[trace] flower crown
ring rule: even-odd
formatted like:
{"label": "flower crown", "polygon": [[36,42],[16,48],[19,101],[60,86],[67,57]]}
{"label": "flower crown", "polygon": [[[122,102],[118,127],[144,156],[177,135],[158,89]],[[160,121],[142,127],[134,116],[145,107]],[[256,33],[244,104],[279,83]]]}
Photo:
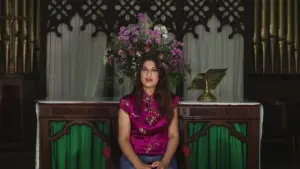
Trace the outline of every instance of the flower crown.
{"label": "flower crown", "polygon": [[138,24],[131,24],[126,27],[122,26],[117,34],[112,34],[112,40],[109,42],[104,59],[104,63],[113,66],[114,62],[117,67],[117,71],[131,78],[134,78],[136,74],[136,69],[138,66],[142,57],[148,56],[158,57],[162,63],[163,67],[167,70],[168,74],[178,78],[179,76],[184,77],[185,73],[189,71],[189,66],[184,64],[184,54],[182,50],[183,43],[175,40],[174,36],[168,33],[168,31],[166,27],[162,25],[156,25],[153,27],[150,19],[144,14],[137,14]]}

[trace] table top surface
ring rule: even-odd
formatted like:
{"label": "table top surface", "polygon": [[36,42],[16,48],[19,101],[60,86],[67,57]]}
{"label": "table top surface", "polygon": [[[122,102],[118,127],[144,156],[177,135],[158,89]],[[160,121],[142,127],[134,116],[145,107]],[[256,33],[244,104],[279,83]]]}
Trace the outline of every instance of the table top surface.
{"label": "table top surface", "polygon": [[[37,103],[40,104],[118,104],[120,99],[121,98],[114,97],[116,98],[106,98],[102,97],[100,98],[93,98],[75,99],[69,100],[65,99],[53,100],[38,100]],[[260,105],[260,103],[259,102],[243,100],[241,99],[223,98],[219,98],[217,101],[213,102],[202,102],[194,100],[190,100],[183,98],[179,99],[181,100],[179,104],[182,105]]]}

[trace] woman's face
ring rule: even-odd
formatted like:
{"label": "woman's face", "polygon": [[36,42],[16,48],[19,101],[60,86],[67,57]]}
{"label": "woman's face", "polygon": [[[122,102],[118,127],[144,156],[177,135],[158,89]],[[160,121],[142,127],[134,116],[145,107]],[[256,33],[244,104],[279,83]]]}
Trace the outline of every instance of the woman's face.
{"label": "woman's face", "polygon": [[141,81],[144,87],[149,88],[153,88],[157,85],[159,78],[158,71],[154,62],[150,60],[149,61],[145,61],[142,68],[141,73]]}

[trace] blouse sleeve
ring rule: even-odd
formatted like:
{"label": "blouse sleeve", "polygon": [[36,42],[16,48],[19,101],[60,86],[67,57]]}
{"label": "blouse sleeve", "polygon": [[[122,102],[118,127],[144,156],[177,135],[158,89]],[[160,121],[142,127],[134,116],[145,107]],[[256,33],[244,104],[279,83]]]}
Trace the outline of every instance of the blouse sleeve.
{"label": "blouse sleeve", "polygon": [[174,96],[173,99],[172,103],[173,107],[173,109],[177,108],[178,107],[179,101],[180,100],[178,96]]}
{"label": "blouse sleeve", "polygon": [[131,108],[130,103],[130,99],[127,97],[125,96],[121,98],[120,101],[119,105],[120,109],[121,109],[127,113],[128,115],[130,112],[130,106]]}

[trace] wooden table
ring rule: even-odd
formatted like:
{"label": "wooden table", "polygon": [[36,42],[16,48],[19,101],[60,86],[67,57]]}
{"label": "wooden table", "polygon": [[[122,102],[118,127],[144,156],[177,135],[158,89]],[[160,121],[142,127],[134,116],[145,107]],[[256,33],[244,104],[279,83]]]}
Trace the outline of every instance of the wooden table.
{"label": "wooden table", "polygon": [[[181,168],[202,168],[204,169],[210,167],[216,169],[256,169],[260,168],[259,159],[262,130],[263,113],[262,106],[258,103],[254,103],[232,100],[222,100],[214,103],[210,103],[191,101],[181,101],[179,109],[181,118],[181,144],[188,145],[190,151],[185,159],[177,159],[181,162],[184,161],[186,165]],[[111,168],[112,165],[117,163],[111,159],[105,159],[103,153],[109,147],[116,148],[116,123],[118,108],[118,101],[101,101],[39,101],[36,106],[38,121],[36,169],[70,169],[74,166],[79,166],[78,169],[93,168]]]}

